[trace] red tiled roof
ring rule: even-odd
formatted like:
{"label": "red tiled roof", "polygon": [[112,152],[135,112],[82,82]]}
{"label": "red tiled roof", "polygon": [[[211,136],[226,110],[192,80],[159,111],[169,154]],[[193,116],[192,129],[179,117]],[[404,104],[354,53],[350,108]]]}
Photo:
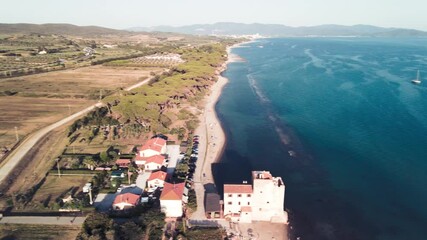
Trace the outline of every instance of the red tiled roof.
{"label": "red tiled roof", "polygon": [[156,163],[160,165],[162,165],[165,159],[165,157],[161,155],[156,155],[154,156],[153,156],[146,158],[146,164],[151,163]]}
{"label": "red tiled roof", "polygon": [[162,165],[165,159],[165,157],[161,155],[156,155],[149,157],[141,157],[140,155],[136,155],[136,158],[135,156],[134,161],[143,161],[147,162],[145,164],[152,162],[156,163],[160,165]]}
{"label": "red tiled roof", "polygon": [[145,161],[147,160],[147,157],[141,157],[138,153],[134,159],[134,161],[142,161],[140,160]]}
{"label": "red tiled roof", "polygon": [[241,209],[242,212],[252,212],[252,208],[249,206],[242,206]]}
{"label": "red tiled roof", "polygon": [[123,193],[125,194],[121,194],[117,195],[115,199],[113,204],[117,204],[125,202],[126,203],[128,203],[134,205],[134,206],[138,204],[140,197],[141,196],[131,193]]}
{"label": "red tiled roof", "polygon": [[117,161],[116,159],[116,164],[130,164],[131,161],[128,159],[118,159]]}
{"label": "red tiled roof", "polygon": [[165,181],[166,177],[167,177],[167,173],[162,171],[155,171],[157,172],[152,172],[150,175],[150,176],[147,181],[156,180],[154,179],[159,179]]}
{"label": "red tiled roof", "polygon": [[165,182],[164,185],[164,187],[162,193],[160,197],[160,200],[179,200],[181,201],[182,199],[185,186],[185,183],[181,183],[175,184]]}
{"label": "red tiled roof", "polygon": [[224,184],[224,193],[251,193],[253,192],[252,187],[252,185],[246,184]]}
{"label": "red tiled roof", "polygon": [[166,145],[166,140],[165,140],[161,138],[153,138],[149,140],[139,149],[141,151],[149,149],[159,152],[160,152],[162,147]]}

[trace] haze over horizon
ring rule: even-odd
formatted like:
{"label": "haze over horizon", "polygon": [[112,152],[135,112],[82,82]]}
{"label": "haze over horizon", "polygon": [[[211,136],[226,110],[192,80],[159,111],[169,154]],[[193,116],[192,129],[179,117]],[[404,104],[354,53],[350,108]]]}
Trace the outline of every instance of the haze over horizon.
{"label": "haze over horizon", "polygon": [[0,23],[67,23],[84,26],[93,25],[118,29],[125,29],[133,27],[149,27],[162,25],[175,26],[181,26],[195,24],[211,24],[217,22],[280,24],[290,26],[311,26],[327,24],[352,25],[363,24],[384,27],[409,28],[427,31],[427,22],[420,9],[427,9],[427,1],[415,0],[403,1],[393,0],[379,0],[374,2],[367,0],[348,2],[337,0],[326,0],[322,1],[310,0],[302,2],[294,0],[290,1],[270,0],[269,4],[254,0],[236,0],[232,1],[220,0],[213,2],[191,0],[171,1],[160,0],[155,2],[131,0],[120,2],[109,0],[95,0],[89,1],[77,0],[70,2],[47,0],[34,1],[28,0],[18,0],[3,3],[4,9],[19,10],[19,14],[15,11],[4,11],[0,17]]}

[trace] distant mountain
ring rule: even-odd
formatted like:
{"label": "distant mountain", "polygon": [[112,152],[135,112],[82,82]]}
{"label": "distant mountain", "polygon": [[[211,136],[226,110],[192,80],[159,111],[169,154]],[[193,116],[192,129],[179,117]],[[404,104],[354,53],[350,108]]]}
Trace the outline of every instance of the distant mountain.
{"label": "distant mountain", "polygon": [[130,31],[148,31],[171,32],[198,35],[250,35],[259,34],[264,36],[277,37],[293,36],[297,37],[310,36],[361,36],[384,37],[401,37],[420,36],[427,37],[427,32],[412,29],[386,28],[368,25],[355,25],[351,26],[335,25],[324,25],[305,27],[293,27],[277,24],[260,24],[258,23],[248,24],[225,22],[219,22],[221,23],[209,24],[200,24],[177,27],[165,26],[150,27],[148,28],[137,27],[128,29]]}
{"label": "distant mountain", "polygon": [[70,24],[29,24],[25,23],[13,24],[8,24],[0,23],[0,33],[3,34],[29,33],[47,34],[68,35],[83,36],[106,35],[128,34],[130,32],[126,31],[107,28],[95,26],[78,26]]}

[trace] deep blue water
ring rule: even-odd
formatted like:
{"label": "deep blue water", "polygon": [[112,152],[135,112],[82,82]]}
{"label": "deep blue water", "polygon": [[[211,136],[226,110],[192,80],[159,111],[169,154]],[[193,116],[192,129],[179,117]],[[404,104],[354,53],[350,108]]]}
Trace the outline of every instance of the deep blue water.
{"label": "deep blue water", "polygon": [[[228,70],[223,74],[230,80],[216,107],[228,138],[225,151],[220,163],[213,168],[217,186],[249,180],[251,170],[269,170],[275,175],[282,177],[286,185],[285,207],[289,211],[294,237],[305,239],[427,239],[427,39],[308,38],[302,39],[266,39],[232,50],[247,61],[228,64]],[[418,68],[426,80],[420,85],[414,85],[409,82],[415,78]],[[292,157],[287,153],[295,150],[296,156]]]}

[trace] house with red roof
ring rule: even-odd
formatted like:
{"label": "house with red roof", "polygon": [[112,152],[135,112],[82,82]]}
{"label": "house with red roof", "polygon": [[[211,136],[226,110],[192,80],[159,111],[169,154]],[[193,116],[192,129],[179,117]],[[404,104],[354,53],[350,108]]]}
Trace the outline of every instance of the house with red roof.
{"label": "house with red roof", "polygon": [[[153,155],[155,156],[148,157],[144,159],[145,161],[145,163],[143,165],[145,170],[148,171],[153,171],[160,170],[162,167],[165,161],[165,157],[162,155]],[[140,164],[139,166],[141,166]]]}
{"label": "house with red roof", "polygon": [[139,147],[139,151],[138,155],[141,157],[152,157],[150,156],[165,154],[166,152],[166,141],[165,139],[156,137],[158,138],[153,138],[148,140],[140,149]]}
{"label": "house with red roof", "polygon": [[185,183],[176,183],[178,184],[164,182],[164,187],[162,193],[160,197],[160,201],[161,211],[165,213],[166,217],[181,217],[183,214],[183,200],[185,200],[184,192],[185,188]]}
{"label": "house with red roof", "polygon": [[149,179],[148,177],[147,184],[148,188],[159,188],[157,187],[163,188],[164,186],[164,182],[165,182],[167,177],[167,173],[163,171],[157,171],[151,173]]}
{"label": "house with red roof", "polygon": [[114,201],[112,206],[114,210],[122,210],[132,208],[139,204],[140,200],[140,196],[136,194],[130,193],[123,193],[125,194],[120,194],[115,197]]}
{"label": "house with red roof", "polygon": [[116,163],[115,161],[116,165],[117,165],[122,168],[128,168],[131,163],[132,162],[128,159],[118,159],[117,161],[116,159]]}

